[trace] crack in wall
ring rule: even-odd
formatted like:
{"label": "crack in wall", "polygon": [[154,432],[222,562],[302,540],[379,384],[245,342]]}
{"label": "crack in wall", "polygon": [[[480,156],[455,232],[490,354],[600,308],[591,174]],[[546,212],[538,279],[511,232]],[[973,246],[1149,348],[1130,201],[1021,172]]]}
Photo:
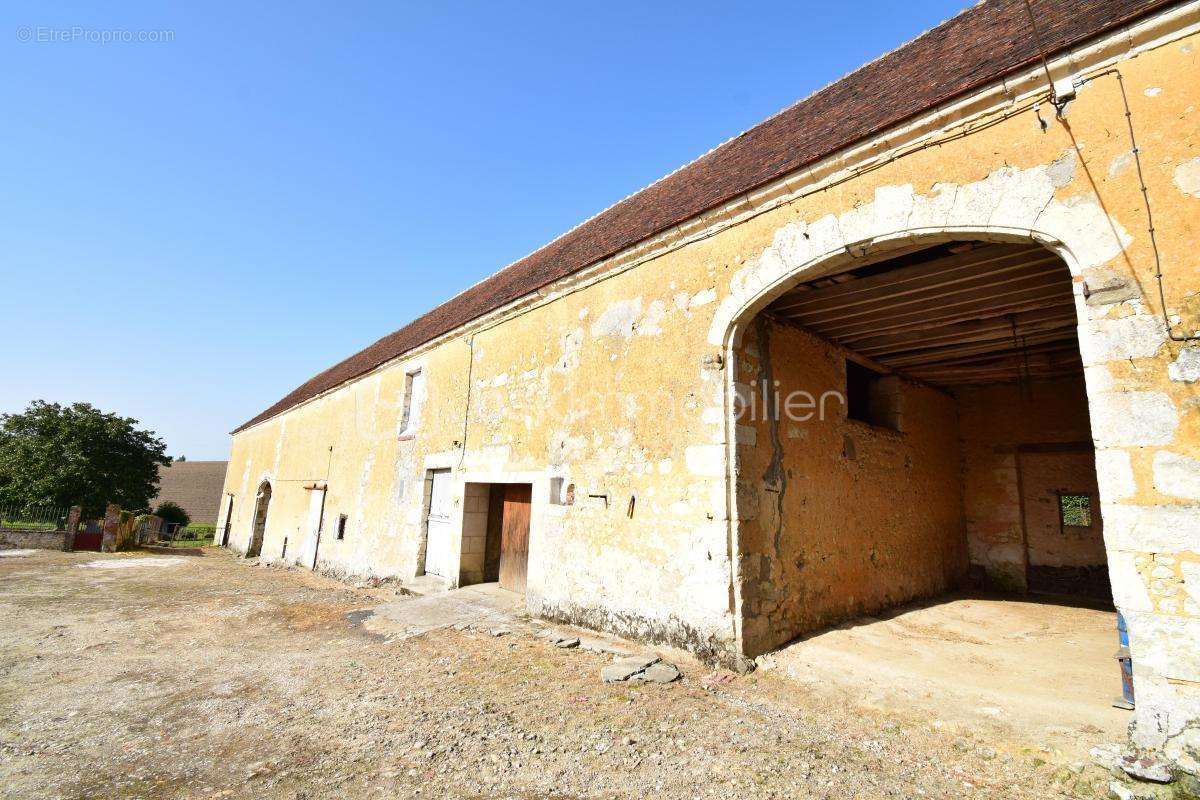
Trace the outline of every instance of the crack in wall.
{"label": "crack in wall", "polygon": [[764,415],[768,423],[772,452],[771,459],[763,475],[767,490],[776,493],[776,509],[773,541],[775,558],[780,558],[784,513],[784,499],[787,486],[786,471],[783,467],[784,450],[780,435],[777,403],[774,390],[775,385],[773,364],[770,351],[769,320],[760,314],[755,321],[760,361],[760,383]]}

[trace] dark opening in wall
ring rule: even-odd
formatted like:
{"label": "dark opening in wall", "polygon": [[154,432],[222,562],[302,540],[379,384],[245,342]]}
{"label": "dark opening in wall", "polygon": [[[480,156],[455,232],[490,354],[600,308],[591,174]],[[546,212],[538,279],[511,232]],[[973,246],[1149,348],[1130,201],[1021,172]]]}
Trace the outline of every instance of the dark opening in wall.
{"label": "dark opening in wall", "polygon": [[846,404],[847,418],[894,430],[900,430],[899,380],[896,376],[884,374],[851,360],[846,360]]}
{"label": "dark opening in wall", "polygon": [[337,527],[336,538],[338,540],[343,540],[345,536],[347,520],[347,515],[343,514],[339,516]]}

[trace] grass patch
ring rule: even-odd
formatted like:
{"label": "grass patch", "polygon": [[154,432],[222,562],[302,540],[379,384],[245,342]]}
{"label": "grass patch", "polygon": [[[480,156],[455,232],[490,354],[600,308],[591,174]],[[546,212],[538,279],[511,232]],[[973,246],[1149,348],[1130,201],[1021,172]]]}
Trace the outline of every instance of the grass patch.
{"label": "grass patch", "polygon": [[57,523],[38,520],[31,520],[9,519],[5,518],[0,526],[0,528],[7,529],[38,530],[54,531],[58,529]]}
{"label": "grass patch", "polygon": [[183,538],[170,541],[162,541],[158,543],[161,546],[176,548],[193,548],[211,546],[213,542],[209,536],[202,538]]}

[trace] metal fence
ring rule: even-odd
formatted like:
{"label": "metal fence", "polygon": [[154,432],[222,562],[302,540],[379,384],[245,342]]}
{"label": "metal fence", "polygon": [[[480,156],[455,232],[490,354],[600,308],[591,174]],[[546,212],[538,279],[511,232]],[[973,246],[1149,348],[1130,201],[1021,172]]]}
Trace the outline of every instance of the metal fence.
{"label": "metal fence", "polygon": [[0,528],[39,530],[65,530],[67,521],[68,508],[46,504],[20,507],[16,506],[0,506]]}

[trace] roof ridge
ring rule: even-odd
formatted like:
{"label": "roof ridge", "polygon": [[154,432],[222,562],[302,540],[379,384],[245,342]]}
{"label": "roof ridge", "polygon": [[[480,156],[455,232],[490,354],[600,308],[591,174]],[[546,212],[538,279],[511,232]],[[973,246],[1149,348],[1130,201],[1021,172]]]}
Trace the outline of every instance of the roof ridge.
{"label": "roof ridge", "polygon": [[[374,369],[564,277],[580,271],[649,238],[915,116],[978,89],[1031,64],[1043,55],[1030,33],[1021,0],[982,0],[809,94],[580,222],[534,251],[502,267],[355,354],[314,375],[283,398],[236,429],[236,433]],[[1075,45],[1181,0],[1032,0],[1042,21],[1045,56]]]}
{"label": "roof ridge", "polygon": [[975,4],[965,8],[889,50],[817,88],[750,126],[729,137],[690,160],[667,172],[643,186],[621,197],[585,219],[522,256],[508,263],[443,302],[449,302],[492,277],[515,265],[573,233],[617,206],[641,193],[658,185],[754,130],[795,108],[821,92],[863,70],[909,45],[942,26],[967,13],[977,6],[983,4],[987,0],[978,0]]}

